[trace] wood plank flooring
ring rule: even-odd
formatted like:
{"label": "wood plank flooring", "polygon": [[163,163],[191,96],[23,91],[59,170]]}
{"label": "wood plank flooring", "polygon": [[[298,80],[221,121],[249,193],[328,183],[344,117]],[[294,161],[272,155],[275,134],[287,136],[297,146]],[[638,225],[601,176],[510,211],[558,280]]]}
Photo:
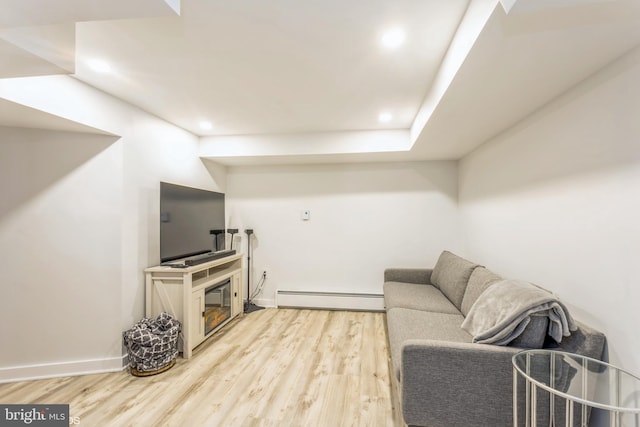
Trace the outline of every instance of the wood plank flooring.
{"label": "wood plank flooring", "polygon": [[384,323],[384,313],[283,309],[265,309],[236,319],[195,350],[191,360],[179,359],[173,368],[159,375],[141,378],[123,372],[0,384],[0,403],[69,403],[71,417],[79,417],[81,426],[317,426],[404,426],[391,393],[388,347]]}

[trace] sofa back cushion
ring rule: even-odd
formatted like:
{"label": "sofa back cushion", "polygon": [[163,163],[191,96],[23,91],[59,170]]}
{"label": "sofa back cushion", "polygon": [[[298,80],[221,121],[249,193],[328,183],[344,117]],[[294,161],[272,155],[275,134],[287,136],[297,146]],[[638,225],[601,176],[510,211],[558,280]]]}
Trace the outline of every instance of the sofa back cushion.
{"label": "sofa back cushion", "polygon": [[434,267],[431,277],[431,283],[440,289],[443,294],[460,310],[467,283],[473,271],[478,265],[462,258],[448,251],[443,251]]}
{"label": "sofa back cushion", "polygon": [[469,311],[482,292],[496,282],[503,279],[500,276],[481,266],[474,269],[470,277],[465,291],[460,310],[465,317],[466,317]]}

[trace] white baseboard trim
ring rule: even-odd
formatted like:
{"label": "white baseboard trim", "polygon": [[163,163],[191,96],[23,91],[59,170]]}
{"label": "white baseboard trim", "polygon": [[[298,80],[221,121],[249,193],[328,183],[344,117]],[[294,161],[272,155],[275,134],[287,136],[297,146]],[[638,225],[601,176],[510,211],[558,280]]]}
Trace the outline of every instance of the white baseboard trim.
{"label": "white baseboard trim", "polygon": [[351,293],[316,291],[302,291],[276,290],[276,307],[312,308],[372,311],[384,311],[384,298],[382,294],[362,293]]}
{"label": "white baseboard trim", "polygon": [[255,298],[251,301],[256,305],[261,307],[270,308],[275,308],[276,306],[275,302],[273,299],[261,298]]}
{"label": "white baseboard trim", "polygon": [[0,368],[0,383],[4,383],[42,379],[58,377],[83,375],[101,373],[122,371],[127,365],[128,356],[124,355],[119,357],[56,363],[19,366],[14,367]]}

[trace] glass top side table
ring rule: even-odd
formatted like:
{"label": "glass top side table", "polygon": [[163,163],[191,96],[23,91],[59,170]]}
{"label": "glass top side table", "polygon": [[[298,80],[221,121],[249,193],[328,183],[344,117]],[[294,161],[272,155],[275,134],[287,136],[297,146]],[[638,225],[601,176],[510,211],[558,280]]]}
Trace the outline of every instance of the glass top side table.
{"label": "glass top side table", "polygon": [[[625,426],[640,427],[640,378],[605,362],[571,353],[548,350],[527,350],[516,354],[512,359],[513,369],[513,395],[514,427],[521,425],[523,420],[526,427],[548,426],[587,426],[592,407],[608,411],[610,426],[620,427]],[[519,397],[520,393],[524,393],[524,406]]]}

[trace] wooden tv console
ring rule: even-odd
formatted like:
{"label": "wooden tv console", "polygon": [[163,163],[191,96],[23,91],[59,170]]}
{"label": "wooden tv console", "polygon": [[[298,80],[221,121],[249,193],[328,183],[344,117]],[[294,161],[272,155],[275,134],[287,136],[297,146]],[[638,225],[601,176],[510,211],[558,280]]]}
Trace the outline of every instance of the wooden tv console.
{"label": "wooden tv console", "polygon": [[[200,264],[183,268],[178,268],[167,266],[157,266],[145,269],[146,297],[145,316],[149,318],[155,318],[162,312],[167,312],[181,322],[182,326],[181,338],[178,344],[184,358],[190,358],[193,349],[238,315],[243,315],[243,304],[242,285],[243,265],[242,254],[235,254]],[[204,321],[205,290],[228,279],[231,281],[231,316],[205,335]]]}

